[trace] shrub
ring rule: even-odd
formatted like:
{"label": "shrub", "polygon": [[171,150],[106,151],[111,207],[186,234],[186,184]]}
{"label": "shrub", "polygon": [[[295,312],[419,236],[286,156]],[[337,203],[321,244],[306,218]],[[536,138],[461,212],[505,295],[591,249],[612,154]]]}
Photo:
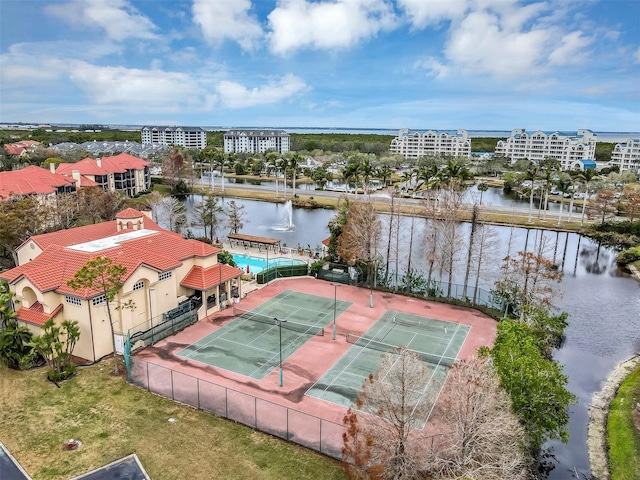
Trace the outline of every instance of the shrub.
{"label": "shrub", "polygon": [[621,252],[617,255],[616,262],[621,265],[626,265],[640,260],[640,247],[636,247],[625,250]]}

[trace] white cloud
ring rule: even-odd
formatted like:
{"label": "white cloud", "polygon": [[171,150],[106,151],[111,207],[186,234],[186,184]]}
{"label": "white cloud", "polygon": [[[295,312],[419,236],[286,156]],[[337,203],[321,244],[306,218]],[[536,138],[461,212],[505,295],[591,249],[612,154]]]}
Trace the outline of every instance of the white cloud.
{"label": "white cloud", "polygon": [[445,54],[450,63],[464,74],[488,74],[493,76],[508,77],[529,76],[538,72],[541,61],[547,48],[547,43],[551,40],[549,30],[533,28],[527,32],[513,28],[521,22],[508,22],[507,26],[498,15],[483,11],[470,13],[451,34],[450,38],[445,48]]}
{"label": "white cloud", "polygon": [[277,81],[273,81],[263,86],[249,89],[238,83],[230,81],[223,81],[218,84],[216,88],[219,102],[225,107],[232,108],[241,108],[262,105],[274,104],[288,99],[308,88],[304,81],[295,75],[288,74]]}
{"label": "white cloud", "polygon": [[579,30],[568,34],[563,37],[560,44],[549,56],[549,61],[551,65],[566,65],[579,64],[587,60],[587,55],[584,49],[594,41],[590,38],[585,38]]}
{"label": "white cloud", "polygon": [[271,33],[268,35],[271,49],[275,54],[285,54],[305,48],[329,49],[350,47],[365,39],[373,37],[383,30],[391,30],[397,22],[392,5],[383,0],[342,0],[315,2],[304,0],[283,0],[268,16]]}
{"label": "white cloud", "polygon": [[466,1],[461,1],[443,0],[437,1],[415,0],[398,0],[398,4],[406,13],[414,27],[419,28],[423,28],[430,25],[436,25],[441,22],[450,20],[461,17],[468,7]]}
{"label": "white cloud", "polygon": [[177,108],[198,107],[206,91],[193,77],[186,73],[157,70],[128,69],[124,67],[98,66],[79,61],[70,65],[69,74],[70,80],[85,92],[93,104],[128,107],[134,110],[145,110],[156,107],[171,110]]}
{"label": "white cloud", "polygon": [[256,19],[250,16],[249,11],[251,7],[251,0],[194,0],[192,10],[194,23],[199,25],[207,42],[221,43],[225,39],[236,41],[246,50],[251,50],[255,47],[257,42],[263,35],[262,28]]}
{"label": "white cloud", "polygon": [[638,47],[633,56],[634,56],[635,60],[637,64],[640,64],[640,47]]}
{"label": "white cloud", "polygon": [[89,29],[100,28],[104,30],[110,39],[120,41],[130,38],[137,38],[150,39],[156,37],[153,32],[156,28],[151,20],[137,12],[137,10],[124,0],[74,0],[65,4],[55,5],[50,5],[45,9],[50,13],[73,25]]}

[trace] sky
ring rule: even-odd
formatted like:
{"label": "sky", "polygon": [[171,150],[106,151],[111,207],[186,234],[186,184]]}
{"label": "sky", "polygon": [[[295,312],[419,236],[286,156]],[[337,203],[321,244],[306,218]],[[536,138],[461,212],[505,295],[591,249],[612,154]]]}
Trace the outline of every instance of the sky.
{"label": "sky", "polygon": [[517,128],[546,131],[588,129],[599,132],[640,132],[640,0],[555,0],[539,1],[491,0],[0,0],[0,122],[251,127],[511,130]]}

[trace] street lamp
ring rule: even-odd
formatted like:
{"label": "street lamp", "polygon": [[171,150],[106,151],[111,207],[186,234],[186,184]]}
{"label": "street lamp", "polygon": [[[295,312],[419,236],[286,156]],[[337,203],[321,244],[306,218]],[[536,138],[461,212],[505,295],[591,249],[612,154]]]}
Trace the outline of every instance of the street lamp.
{"label": "street lamp", "polygon": [[332,339],[336,341],[336,329],[337,327],[336,322],[336,318],[337,298],[337,289],[340,285],[332,283],[331,285],[334,286],[334,305],[333,326],[333,332]]}
{"label": "street lamp", "polygon": [[282,323],[286,322],[286,319],[279,320],[278,318],[274,318],[275,323],[276,322],[279,327],[279,362],[280,366],[279,379],[279,386],[282,387],[283,385],[283,374],[282,351]]}

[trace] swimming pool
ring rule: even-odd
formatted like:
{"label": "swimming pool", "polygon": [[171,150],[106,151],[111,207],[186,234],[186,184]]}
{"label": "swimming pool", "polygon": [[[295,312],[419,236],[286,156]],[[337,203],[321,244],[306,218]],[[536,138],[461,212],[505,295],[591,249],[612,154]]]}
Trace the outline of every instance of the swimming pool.
{"label": "swimming pool", "polygon": [[[249,266],[249,272],[254,273],[260,272],[267,267],[267,263],[266,259],[238,254],[233,254],[233,257],[238,267],[242,269],[246,272]],[[269,258],[269,268],[279,265],[295,265],[306,264],[306,262],[300,260],[277,256],[272,257]]]}

